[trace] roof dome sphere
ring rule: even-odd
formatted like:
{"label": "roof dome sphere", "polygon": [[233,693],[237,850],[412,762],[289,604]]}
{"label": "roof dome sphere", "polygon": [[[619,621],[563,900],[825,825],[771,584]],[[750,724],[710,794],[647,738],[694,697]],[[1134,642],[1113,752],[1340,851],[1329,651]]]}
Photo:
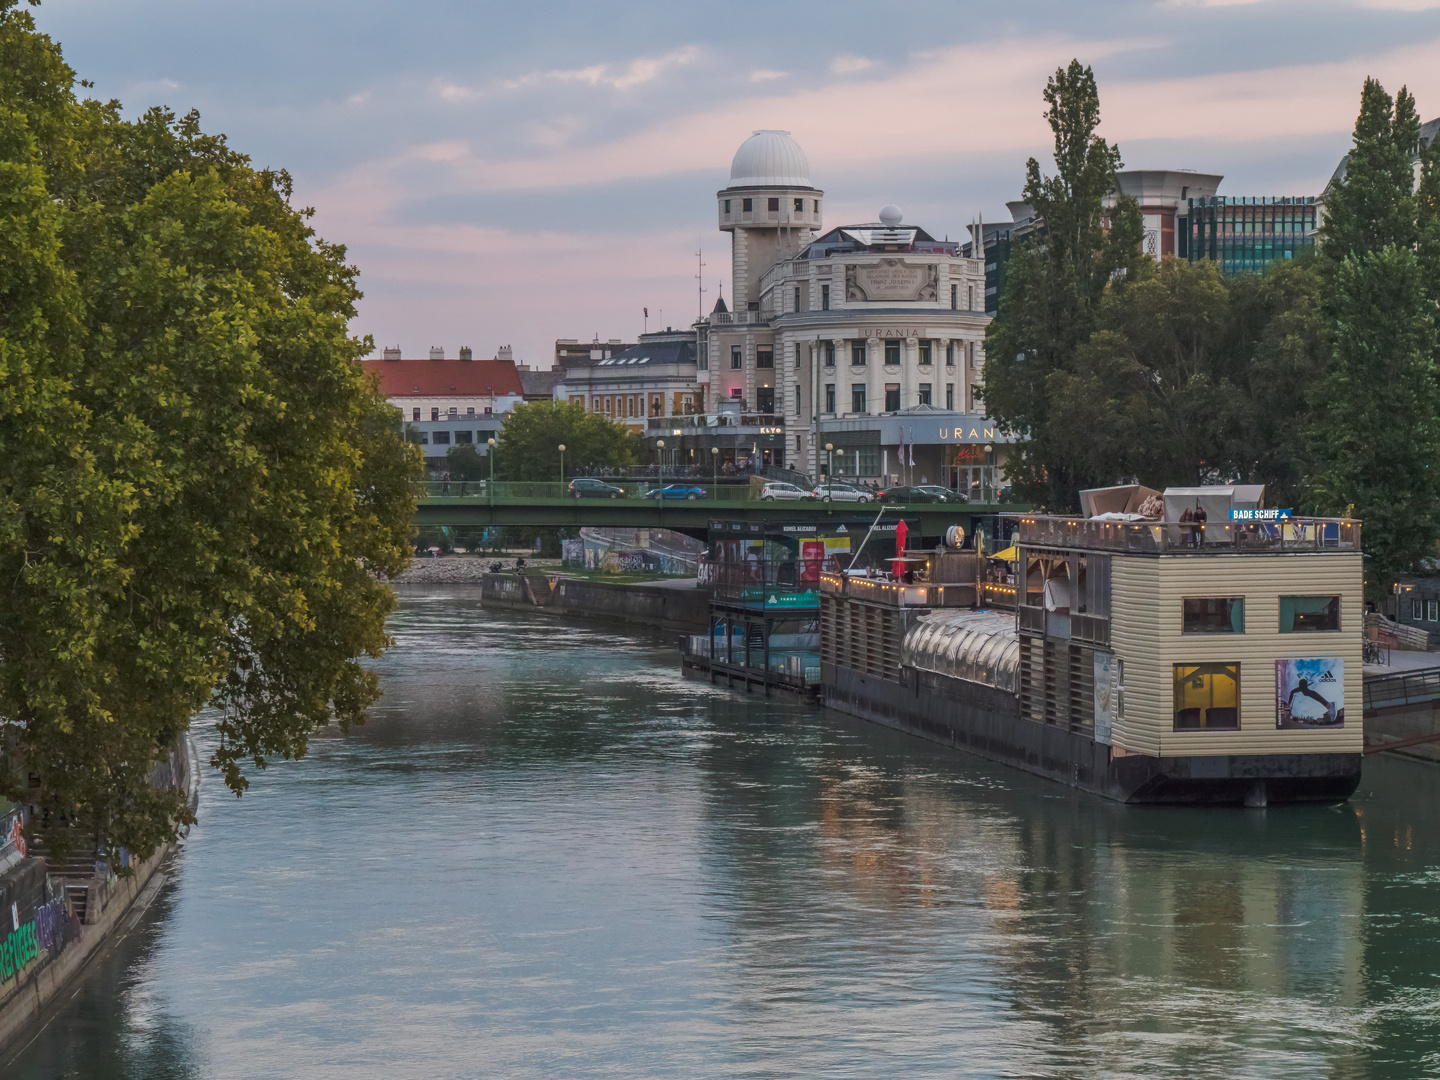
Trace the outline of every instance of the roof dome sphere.
{"label": "roof dome sphere", "polygon": [[769,186],[800,188],[811,188],[808,161],[803,151],[787,131],[773,130],[757,130],[738,149],[732,162],[729,188]]}
{"label": "roof dome sphere", "polygon": [[879,222],[887,228],[893,229],[899,226],[904,217],[900,208],[894,204],[888,204],[879,211]]}

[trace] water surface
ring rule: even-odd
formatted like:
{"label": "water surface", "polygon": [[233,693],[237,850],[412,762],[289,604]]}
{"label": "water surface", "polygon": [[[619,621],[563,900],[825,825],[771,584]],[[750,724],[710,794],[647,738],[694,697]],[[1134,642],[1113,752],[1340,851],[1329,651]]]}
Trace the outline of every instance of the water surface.
{"label": "water surface", "polygon": [[1125,808],[830,712],[683,680],[669,642],[539,617],[483,612],[473,591],[408,587],[393,625],[399,643],[380,665],[387,693],[363,729],[318,735],[306,760],[275,763],[240,801],[207,776],[197,826],[170,867],[170,882],[146,917],[2,1075],[16,1079],[543,1076],[1412,1077],[1440,1074],[1440,866],[1435,767],[1388,759],[1368,763],[1359,795],[1346,806],[1240,809]]}

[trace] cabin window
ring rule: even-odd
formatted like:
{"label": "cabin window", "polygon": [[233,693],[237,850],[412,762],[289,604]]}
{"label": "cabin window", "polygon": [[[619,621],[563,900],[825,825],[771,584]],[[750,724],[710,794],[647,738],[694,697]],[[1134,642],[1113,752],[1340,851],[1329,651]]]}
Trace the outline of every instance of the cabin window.
{"label": "cabin window", "polygon": [[1340,630],[1340,598],[1336,596],[1281,596],[1280,601],[1279,633],[1336,631]]}
{"label": "cabin window", "polygon": [[1173,664],[1174,731],[1211,729],[1234,730],[1240,728],[1238,711],[1240,666],[1236,663]]}
{"label": "cabin window", "polygon": [[1440,619],[1440,602],[1434,599],[1426,600],[1426,621],[1434,622]]}
{"label": "cabin window", "polygon": [[1221,633],[1244,633],[1244,598],[1187,598],[1182,601],[1183,609],[1182,632],[1188,634]]}

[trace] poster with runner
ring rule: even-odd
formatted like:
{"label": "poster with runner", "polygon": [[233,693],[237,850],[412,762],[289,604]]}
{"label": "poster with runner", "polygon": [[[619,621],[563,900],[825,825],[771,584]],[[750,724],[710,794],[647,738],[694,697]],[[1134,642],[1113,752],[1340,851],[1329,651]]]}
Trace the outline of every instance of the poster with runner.
{"label": "poster with runner", "polygon": [[1276,704],[1276,728],[1287,729],[1343,728],[1344,724],[1344,690],[1343,657],[1323,658],[1288,658],[1275,660]]}

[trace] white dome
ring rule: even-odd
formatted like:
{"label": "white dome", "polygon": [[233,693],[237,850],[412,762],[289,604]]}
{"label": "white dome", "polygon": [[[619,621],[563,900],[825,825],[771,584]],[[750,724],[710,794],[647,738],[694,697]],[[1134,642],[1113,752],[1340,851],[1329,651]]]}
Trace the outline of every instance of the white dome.
{"label": "white dome", "polygon": [[729,187],[779,186],[811,188],[808,163],[804,153],[788,132],[776,130],[758,130],[740,146],[732,162]]}
{"label": "white dome", "polygon": [[903,218],[903,214],[900,208],[894,204],[888,204],[879,211],[879,222],[887,228],[893,229],[898,227]]}

